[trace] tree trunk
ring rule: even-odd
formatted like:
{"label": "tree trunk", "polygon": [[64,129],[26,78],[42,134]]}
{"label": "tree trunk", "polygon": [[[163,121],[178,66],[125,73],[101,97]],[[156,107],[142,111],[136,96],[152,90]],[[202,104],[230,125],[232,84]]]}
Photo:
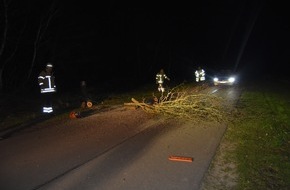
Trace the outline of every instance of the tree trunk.
{"label": "tree trunk", "polygon": [[[8,6],[6,0],[3,0],[4,12],[4,22],[3,26],[4,25],[3,29],[2,42],[0,49],[0,59],[3,55],[3,54],[5,47],[7,38],[8,24],[8,14],[7,16],[8,12]],[[3,89],[3,72],[5,65],[8,62],[4,62],[4,63],[0,65],[0,91],[4,90]]]}
{"label": "tree trunk", "polygon": [[47,30],[52,19],[56,13],[57,12],[54,7],[54,1],[51,5],[50,9],[48,13],[47,19],[43,18],[40,23],[39,26],[36,37],[34,43],[34,49],[31,63],[26,80],[23,84],[24,86],[28,82],[31,76],[33,68],[34,68],[36,60],[37,54],[38,49],[43,38]]}
{"label": "tree trunk", "polygon": [[261,10],[262,5],[260,3],[257,8],[253,14],[253,16],[250,21],[249,25],[244,36],[244,38],[241,46],[240,49],[237,59],[235,64],[234,71],[236,71],[240,62],[242,56],[245,48],[247,44],[249,37],[250,36],[252,31],[254,27],[259,14]]}

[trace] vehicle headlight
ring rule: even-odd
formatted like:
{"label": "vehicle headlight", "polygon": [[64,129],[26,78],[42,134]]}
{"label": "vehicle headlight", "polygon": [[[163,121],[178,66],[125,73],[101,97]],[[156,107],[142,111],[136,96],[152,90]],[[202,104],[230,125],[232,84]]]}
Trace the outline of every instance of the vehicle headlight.
{"label": "vehicle headlight", "polygon": [[216,76],[213,80],[215,81],[213,82],[217,82],[218,80],[218,78]]}
{"label": "vehicle headlight", "polygon": [[236,80],[235,79],[234,77],[231,77],[227,80],[232,83]]}

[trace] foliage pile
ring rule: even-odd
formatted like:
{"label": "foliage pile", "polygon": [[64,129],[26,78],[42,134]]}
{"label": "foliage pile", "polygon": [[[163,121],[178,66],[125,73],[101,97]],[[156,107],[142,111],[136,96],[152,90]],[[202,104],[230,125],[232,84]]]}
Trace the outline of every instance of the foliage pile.
{"label": "foliage pile", "polygon": [[196,122],[205,121],[215,121],[219,122],[223,121],[226,117],[224,117],[228,110],[224,100],[222,98],[212,95],[213,94],[200,93],[200,90],[193,89],[187,88],[182,84],[170,90],[170,91],[165,94],[161,94],[159,98],[153,94],[153,101],[147,103],[144,99],[141,103],[133,98],[132,97],[132,102],[126,105],[134,105],[140,107],[147,112],[155,114],[160,114],[171,117],[184,119],[189,120]]}

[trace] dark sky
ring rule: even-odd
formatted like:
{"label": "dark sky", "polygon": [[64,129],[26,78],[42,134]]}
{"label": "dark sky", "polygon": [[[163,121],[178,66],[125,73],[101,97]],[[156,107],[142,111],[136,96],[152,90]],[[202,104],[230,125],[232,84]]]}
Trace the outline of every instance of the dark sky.
{"label": "dark sky", "polygon": [[[55,6],[56,13],[50,22],[44,36],[44,42],[38,52],[35,66],[33,68],[35,76],[48,60],[55,64],[55,69],[59,83],[73,86],[78,85],[80,80],[86,80],[93,85],[102,82],[118,85],[122,84],[154,82],[155,74],[162,68],[175,81],[193,80],[195,68],[201,66],[210,72],[221,69],[231,69],[244,74],[249,73],[253,75],[272,72],[276,73],[282,70],[284,75],[286,75],[285,69],[289,62],[290,47],[289,49],[290,16],[286,4],[268,0],[210,0],[186,2],[176,1],[171,3],[164,1],[119,1],[112,0],[95,2],[65,1],[57,2]],[[49,9],[51,2],[41,3],[31,3],[31,25],[31,46],[41,19]],[[31,51],[26,43],[26,57],[20,60],[27,59],[27,65],[31,59]]]}

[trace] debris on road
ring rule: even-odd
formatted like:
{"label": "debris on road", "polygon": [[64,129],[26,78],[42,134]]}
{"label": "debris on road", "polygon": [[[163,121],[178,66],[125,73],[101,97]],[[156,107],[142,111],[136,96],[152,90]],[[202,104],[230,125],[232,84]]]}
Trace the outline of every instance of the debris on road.
{"label": "debris on road", "polygon": [[74,111],[70,112],[69,116],[71,119],[80,118],[81,116],[80,112],[77,112]]}
{"label": "debris on road", "polygon": [[168,159],[172,161],[176,161],[189,162],[193,162],[193,158],[191,157],[177,156],[169,156],[169,158]]}

